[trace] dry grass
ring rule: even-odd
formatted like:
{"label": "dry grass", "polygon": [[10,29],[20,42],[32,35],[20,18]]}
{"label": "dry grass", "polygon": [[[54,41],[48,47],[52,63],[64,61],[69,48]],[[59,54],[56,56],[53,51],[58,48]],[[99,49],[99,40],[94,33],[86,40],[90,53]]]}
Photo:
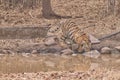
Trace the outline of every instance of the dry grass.
{"label": "dry grass", "polygon": [[1,6],[8,9],[13,8],[17,8],[15,7],[22,8],[30,8],[39,7],[40,3],[41,5],[41,0],[0,0],[0,2]]}
{"label": "dry grass", "polygon": [[[50,0],[51,3],[50,3],[52,8],[54,12],[60,15],[67,16],[82,16],[80,15],[84,16],[83,15],[87,17],[89,16],[89,18],[98,17],[102,18],[106,16],[106,15],[113,14],[113,13],[118,14],[120,12],[119,8],[120,4],[120,1],[119,0],[113,1],[115,0],[92,0],[86,1],[88,0],[76,0],[70,1],[72,0]],[[41,9],[42,7],[42,0],[0,0],[0,9],[6,10],[13,9],[18,9],[16,10],[20,9],[25,10],[26,8],[28,9],[33,8],[31,9],[35,8],[34,9],[38,8]],[[48,5],[49,3],[49,2],[47,3]]]}

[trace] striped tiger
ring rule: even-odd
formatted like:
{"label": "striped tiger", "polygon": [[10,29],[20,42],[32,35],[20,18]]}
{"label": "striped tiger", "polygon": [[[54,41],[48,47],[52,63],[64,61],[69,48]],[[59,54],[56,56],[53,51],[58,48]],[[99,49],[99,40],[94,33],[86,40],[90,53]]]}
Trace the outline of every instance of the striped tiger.
{"label": "striped tiger", "polygon": [[66,40],[69,40],[69,44],[71,45],[75,43],[76,44],[78,44],[78,48],[77,51],[80,52],[86,51],[84,52],[89,51],[90,51],[91,47],[91,42],[89,37],[84,31],[80,29],[76,23],[71,19],[63,21],[61,21],[59,26],[51,27],[52,28],[48,31],[50,32],[57,36],[57,37],[60,43],[61,42],[68,44]]}

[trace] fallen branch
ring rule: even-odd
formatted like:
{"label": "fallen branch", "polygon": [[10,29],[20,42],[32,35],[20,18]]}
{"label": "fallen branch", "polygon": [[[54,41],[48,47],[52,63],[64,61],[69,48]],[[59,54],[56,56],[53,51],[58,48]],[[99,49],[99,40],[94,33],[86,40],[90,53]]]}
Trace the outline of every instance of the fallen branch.
{"label": "fallen branch", "polygon": [[120,33],[120,31],[119,31],[112,33],[104,36],[100,38],[99,39],[99,40],[103,40],[107,38],[109,38],[116,35]]}

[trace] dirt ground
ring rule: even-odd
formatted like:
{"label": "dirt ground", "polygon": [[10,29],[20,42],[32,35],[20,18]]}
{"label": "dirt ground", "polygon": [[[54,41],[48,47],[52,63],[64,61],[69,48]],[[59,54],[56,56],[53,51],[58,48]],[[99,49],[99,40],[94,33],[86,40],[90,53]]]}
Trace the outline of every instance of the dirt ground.
{"label": "dirt ground", "polygon": [[0,79],[3,80],[109,80],[107,79],[112,80],[118,80],[120,79],[119,76],[120,72],[115,70],[108,70],[110,71],[102,70],[99,69],[95,71],[83,72],[67,72],[63,71],[57,72],[53,71],[55,72],[47,72],[33,73],[20,73],[16,74],[12,73],[8,74],[1,74],[0,76],[2,76]]}
{"label": "dirt ground", "polygon": [[[0,39],[0,62],[0,80],[120,80],[120,56],[117,56],[109,54],[103,54],[98,58],[97,59],[86,57],[80,55],[74,56],[63,56],[52,54],[28,54],[33,50],[39,47],[37,43],[41,43],[41,39],[37,38],[35,39],[6,39],[4,40]],[[106,8],[107,1],[105,0],[88,0],[90,1],[82,0],[54,0],[56,1],[52,1],[52,8],[55,13],[59,15],[66,16],[78,16],[81,18],[76,18],[74,19],[79,26],[84,29],[85,32],[91,34],[97,38],[100,38],[109,34],[120,31],[120,20],[119,15],[105,15],[107,7]],[[42,8],[36,9],[27,9],[23,10],[17,9],[11,10],[5,10],[1,8],[0,11],[0,28],[4,27],[19,26],[28,26],[35,25],[33,26],[50,25],[56,24],[61,20],[56,18],[54,19],[45,19],[42,15]],[[120,34],[117,35],[117,36],[109,38],[106,39],[101,41],[101,43],[94,46],[97,50],[97,46],[100,50],[101,47],[108,46],[112,48],[117,47],[115,46],[120,46]],[[3,52],[6,53],[4,49],[8,51],[7,53],[13,53],[8,50],[20,50],[24,52],[18,52],[22,54],[3,54]],[[33,43],[35,43],[34,47]]]}

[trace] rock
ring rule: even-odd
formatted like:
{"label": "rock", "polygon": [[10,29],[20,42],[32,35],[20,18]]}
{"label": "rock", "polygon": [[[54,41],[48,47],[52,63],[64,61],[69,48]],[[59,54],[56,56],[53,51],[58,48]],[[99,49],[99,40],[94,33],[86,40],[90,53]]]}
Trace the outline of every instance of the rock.
{"label": "rock", "polygon": [[22,56],[27,57],[29,57],[30,53],[22,53]]}
{"label": "rock", "polygon": [[14,55],[16,53],[10,50],[2,50],[3,54],[13,54]]}
{"label": "rock", "polygon": [[108,47],[104,47],[101,49],[101,53],[104,54],[110,54],[111,53],[111,49]]}
{"label": "rock", "polygon": [[73,53],[72,56],[77,56],[78,54]]}
{"label": "rock", "polygon": [[55,37],[49,37],[44,40],[44,44],[48,46],[55,45],[56,44]]}
{"label": "rock", "polygon": [[94,50],[87,52],[83,53],[83,55],[88,57],[97,58],[100,56],[100,52],[96,50]]}
{"label": "rock", "polygon": [[120,51],[120,46],[116,46],[115,49],[118,49],[116,50]]}
{"label": "rock", "polygon": [[100,43],[100,40],[99,40],[90,34],[89,33],[90,40],[92,44],[95,44]]}
{"label": "rock", "polygon": [[35,54],[39,53],[36,51],[38,50],[34,50],[30,53]]}
{"label": "rock", "polygon": [[11,56],[15,56],[16,52],[10,51],[9,54],[10,52]]}
{"label": "rock", "polygon": [[42,49],[46,48],[45,44],[41,42],[40,44],[34,44],[31,46],[33,50],[34,48],[35,50],[38,49]]}
{"label": "rock", "polygon": [[5,54],[0,53],[0,56],[4,56]]}
{"label": "rock", "polygon": [[58,51],[54,48],[47,48],[41,52],[45,53],[56,53]]}
{"label": "rock", "polygon": [[78,46],[78,44],[72,44],[71,46],[72,50],[77,50]]}
{"label": "rock", "polygon": [[57,45],[53,45],[53,46],[48,47],[54,49],[58,52],[60,52],[63,48],[61,46]]}
{"label": "rock", "polygon": [[60,53],[56,53],[56,54],[53,55],[55,56],[60,56]]}
{"label": "rock", "polygon": [[8,50],[2,50],[3,55],[4,54],[8,54]]}
{"label": "rock", "polygon": [[72,55],[73,53],[74,52],[70,49],[65,49],[61,51],[61,54],[64,55]]}
{"label": "rock", "polygon": [[62,49],[63,48],[58,45],[53,45],[51,46],[47,46],[43,48],[37,49],[38,53],[58,53],[59,51],[59,54]]}
{"label": "rock", "polygon": [[120,57],[120,53],[117,49],[113,49],[111,52],[111,57],[118,58]]}

